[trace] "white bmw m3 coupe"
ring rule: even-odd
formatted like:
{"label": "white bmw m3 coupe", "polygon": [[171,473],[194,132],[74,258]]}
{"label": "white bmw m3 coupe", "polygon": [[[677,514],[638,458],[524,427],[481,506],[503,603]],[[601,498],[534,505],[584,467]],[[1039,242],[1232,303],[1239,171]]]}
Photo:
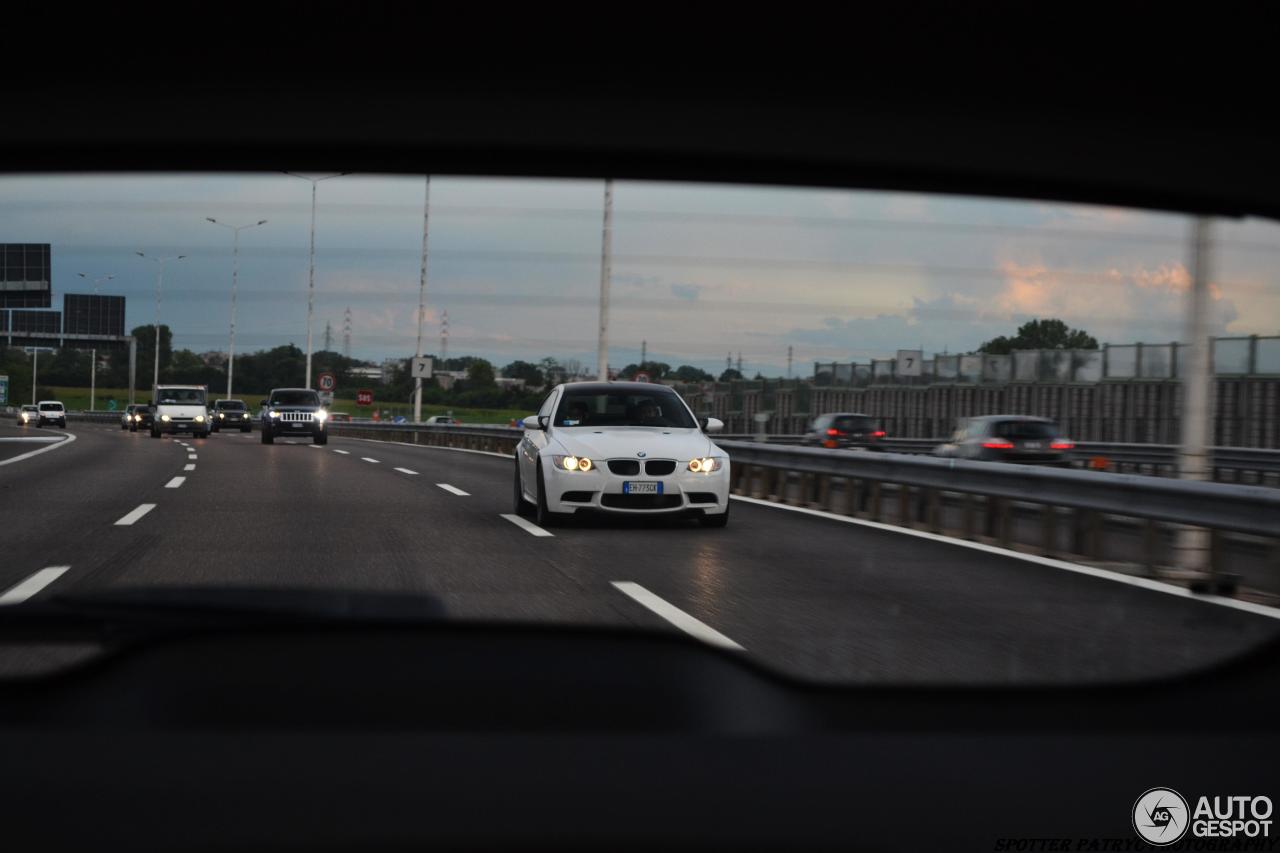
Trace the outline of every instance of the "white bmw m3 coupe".
{"label": "white bmw m3 coupe", "polygon": [[630,382],[586,382],[558,385],[548,395],[538,413],[523,420],[524,436],[515,453],[514,498],[516,513],[535,516],[540,525],[551,525],[571,514],[589,512],[637,515],[685,514],[696,517],[706,527],[724,527],[728,521],[730,484],[728,455],[710,440],[707,434],[721,430],[723,423],[713,418],[699,420],[675,391],[662,385]]}

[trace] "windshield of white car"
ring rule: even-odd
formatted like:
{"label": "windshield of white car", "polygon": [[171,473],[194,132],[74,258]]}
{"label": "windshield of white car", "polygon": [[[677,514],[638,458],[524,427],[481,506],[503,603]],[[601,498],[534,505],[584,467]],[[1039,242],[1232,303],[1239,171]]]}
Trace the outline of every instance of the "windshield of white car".
{"label": "windshield of white car", "polygon": [[42,403],[39,407],[41,411],[63,411],[64,407],[59,403]]}
{"label": "windshield of white car", "polygon": [[556,427],[645,427],[695,429],[697,425],[677,396],[671,392],[579,392],[569,391],[561,399],[555,418]]}
{"label": "windshield of white car", "polygon": [[206,400],[205,392],[197,389],[166,389],[159,392],[159,405],[204,405]]}

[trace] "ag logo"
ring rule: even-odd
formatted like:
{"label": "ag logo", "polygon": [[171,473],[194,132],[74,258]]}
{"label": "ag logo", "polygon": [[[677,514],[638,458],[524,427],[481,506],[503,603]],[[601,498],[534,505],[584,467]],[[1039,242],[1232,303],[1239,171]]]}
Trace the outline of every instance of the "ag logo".
{"label": "ag logo", "polygon": [[645,458],[646,457],[646,453],[642,451],[641,451],[637,453],[637,457],[641,458]]}
{"label": "ag logo", "polygon": [[1142,839],[1155,846],[1166,846],[1178,842],[1187,831],[1189,824],[1189,809],[1186,801],[1181,795],[1169,788],[1157,787],[1144,792],[1133,805],[1132,822],[1135,830]]}

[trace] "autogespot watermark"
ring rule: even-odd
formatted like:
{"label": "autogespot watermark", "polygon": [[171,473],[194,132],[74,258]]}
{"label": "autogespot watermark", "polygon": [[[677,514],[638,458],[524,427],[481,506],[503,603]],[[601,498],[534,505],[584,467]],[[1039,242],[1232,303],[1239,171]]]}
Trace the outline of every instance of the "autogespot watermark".
{"label": "autogespot watermark", "polygon": [[1273,804],[1268,796],[1242,795],[1199,796],[1193,804],[1176,791],[1166,787],[1156,787],[1143,792],[1133,804],[1130,818],[1136,836],[1125,838],[998,838],[993,850],[1014,853],[1112,853],[1158,849],[1165,850],[1221,851],[1273,851],[1280,848],[1280,838],[1273,838]]}

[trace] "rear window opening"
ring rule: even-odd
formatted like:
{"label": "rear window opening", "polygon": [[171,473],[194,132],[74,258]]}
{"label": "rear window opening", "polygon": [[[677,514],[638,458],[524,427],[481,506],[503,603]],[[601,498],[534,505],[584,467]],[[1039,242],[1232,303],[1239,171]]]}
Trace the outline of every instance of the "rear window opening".
{"label": "rear window opening", "polygon": [[1012,440],[1026,440],[1051,439],[1057,436],[1058,431],[1054,425],[1042,422],[1026,421],[1004,421],[996,424],[993,430],[993,435]]}

